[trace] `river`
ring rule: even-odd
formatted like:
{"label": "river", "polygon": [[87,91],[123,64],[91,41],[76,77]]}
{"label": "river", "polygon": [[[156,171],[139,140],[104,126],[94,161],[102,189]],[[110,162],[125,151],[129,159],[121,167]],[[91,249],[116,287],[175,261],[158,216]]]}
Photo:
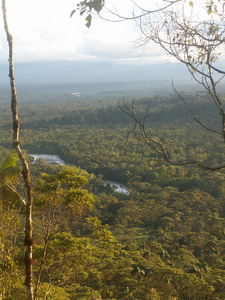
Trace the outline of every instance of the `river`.
{"label": "river", "polygon": [[57,155],[40,154],[30,154],[30,155],[34,160],[33,159],[32,163],[36,163],[39,159],[42,159],[49,164],[56,163],[57,163],[61,165],[66,165],[66,163]]}
{"label": "river", "polygon": [[[61,159],[58,155],[57,155],[39,154],[30,154],[30,156],[34,159],[32,162],[33,164],[37,162],[39,160],[37,159],[42,159],[49,164],[57,163],[61,165],[66,165],[66,162]],[[110,186],[115,188],[114,190],[119,193],[122,193],[126,195],[129,195],[129,191],[122,185],[122,183],[114,181],[110,181],[106,180],[106,185],[108,182]]]}
{"label": "river", "polygon": [[129,195],[129,191],[121,184],[123,183],[112,181],[106,181],[111,187],[115,188],[114,190],[119,193],[122,193],[126,195]]}

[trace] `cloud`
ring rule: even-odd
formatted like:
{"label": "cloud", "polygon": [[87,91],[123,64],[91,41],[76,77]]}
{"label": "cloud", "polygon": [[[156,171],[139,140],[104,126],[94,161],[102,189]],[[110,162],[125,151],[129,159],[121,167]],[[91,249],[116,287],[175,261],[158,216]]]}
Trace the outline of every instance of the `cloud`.
{"label": "cloud", "polygon": [[[14,50],[15,60],[21,61],[46,60],[62,59],[72,52],[76,51],[81,35],[76,24],[82,21],[77,19],[71,20],[70,17],[70,13],[74,6],[74,1],[68,0],[65,2],[61,0],[41,0],[37,1],[23,0],[13,0],[7,3],[8,20],[10,32],[12,33],[14,41]],[[7,48],[6,37],[4,33],[3,23],[1,19],[0,24],[0,41],[3,45],[4,50],[0,49],[1,58],[5,59],[3,52],[7,53]]]}
{"label": "cloud", "polygon": [[[85,28],[85,20],[76,13],[70,19],[70,13],[75,7],[77,3],[72,0],[63,1],[61,0],[10,0],[7,5],[9,27],[14,39],[14,57],[16,62],[43,61],[65,60],[72,59],[105,60],[128,61],[136,58],[136,61],[141,61],[140,57],[159,59],[164,54],[155,48],[139,49],[134,47],[139,33],[133,22],[112,23],[102,20],[94,19],[90,29]],[[0,19],[0,61],[6,61],[8,54],[8,47],[2,21]],[[110,2],[121,9],[121,13],[130,15],[132,8],[130,0],[114,0]],[[142,0],[143,4],[147,0]]]}

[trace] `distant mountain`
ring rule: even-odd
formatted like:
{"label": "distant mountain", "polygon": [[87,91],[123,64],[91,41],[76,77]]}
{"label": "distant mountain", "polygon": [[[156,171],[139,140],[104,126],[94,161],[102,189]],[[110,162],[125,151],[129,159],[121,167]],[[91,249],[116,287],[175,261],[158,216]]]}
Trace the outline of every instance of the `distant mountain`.
{"label": "distant mountain", "polygon": [[[15,63],[15,73],[16,83],[23,85],[46,83],[67,82],[113,82],[124,81],[159,80],[171,80],[172,77],[177,80],[187,80],[190,76],[185,67],[181,64],[169,63],[171,64],[150,64],[146,65],[124,64],[117,64],[109,62],[99,62],[77,61],[57,61],[53,62],[42,62],[20,63]],[[0,85],[5,85],[9,83],[8,74],[8,64],[0,64]]]}

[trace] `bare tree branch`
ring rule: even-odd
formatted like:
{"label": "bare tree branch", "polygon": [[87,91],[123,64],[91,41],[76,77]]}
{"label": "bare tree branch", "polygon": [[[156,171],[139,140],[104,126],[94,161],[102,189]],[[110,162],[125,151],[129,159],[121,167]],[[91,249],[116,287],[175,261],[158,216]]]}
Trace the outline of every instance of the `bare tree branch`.
{"label": "bare tree branch", "polygon": [[196,122],[206,130],[214,133],[219,135],[223,137],[223,133],[222,135],[221,133],[206,126],[201,122],[193,112],[190,107],[185,100],[177,90],[174,85],[173,80],[172,81],[172,85],[174,90],[178,97],[182,100],[186,107],[193,117]]}
{"label": "bare tree branch", "polygon": [[[210,171],[218,171],[225,168],[225,165],[221,165],[213,167],[205,165],[200,162],[196,160],[187,161],[179,162],[174,161],[169,155],[166,150],[166,146],[161,142],[153,138],[147,133],[146,128],[146,121],[147,117],[151,117],[155,115],[149,115],[149,106],[146,111],[144,117],[141,118],[137,116],[135,112],[134,101],[132,101],[131,106],[128,106],[123,99],[122,104],[118,101],[118,106],[120,110],[132,118],[134,122],[134,129],[128,132],[127,141],[131,135],[142,145],[146,145],[150,149],[158,156],[158,159],[153,157],[142,150],[141,152],[146,156],[152,160],[159,161],[163,160],[170,164],[174,166],[178,166],[195,165],[203,169]],[[206,130],[214,133],[223,136],[223,134],[206,127],[196,117],[196,121]],[[182,99],[190,112],[193,116],[195,116],[189,107],[184,99]]]}

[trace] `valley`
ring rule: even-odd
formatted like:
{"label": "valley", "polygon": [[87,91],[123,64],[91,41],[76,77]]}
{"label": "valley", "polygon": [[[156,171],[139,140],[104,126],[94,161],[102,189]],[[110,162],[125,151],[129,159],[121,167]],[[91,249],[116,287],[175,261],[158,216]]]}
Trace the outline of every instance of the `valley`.
{"label": "valley", "polygon": [[[225,282],[225,263],[224,238],[225,216],[224,190],[225,170],[210,172],[192,165],[177,166],[161,161],[154,152],[131,133],[135,130],[133,119],[118,108],[118,102],[122,97],[129,108],[135,94],[134,107],[138,118],[143,118],[149,106],[150,112],[146,122],[146,130],[152,137],[165,143],[168,155],[176,162],[197,160],[210,166],[220,165],[225,161],[224,144],[223,139],[211,132],[203,130],[174,93],[162,94],[148,94],[148,90],[122,93],[117,88],[121,83],[112,90],[99,94],[98,86],[92,98],[91,91],[82,92],[79,87],[80,97],[71,96],[75,89],[68,90],[66,86],[57,87],[52,94],[52,86],[44,86],[39,90],[31,87],[21,90],[21,102],[19,107],[21,144],[30,163],[32,185],[35,191],[34,206],[34,236],[36,243],[34,250],[34,274],[37,278],[38,268],[43,258],[42,254],[47,240],[48,249],[44,263],[39,294],[41,300],[50,287],[52,299],[85,299],[222,299]],[[24,290],[17,274],[23,277],[22,244],[21,223],[22,213],[14,210],[1,211],[2,229],[6,234],[0,236],[10,251],[1,255],[6,267],[1,267],[2,276],[1,285],[6,281],[11,295],[17,299],[24,299]],[[215,130],[220,130],[221,125],[217,112],[205,94],[185,93],[182,94],[196,115]],[[6,101],[2,97],[1,101],[0,144],[2,162],[11,148],[11,115]],[[128,189],[129,193],[118,193],[106,182],[119,182]],[[6,239],[10,234],[10,228],[14,228],[15,243]],[[59,163],[47,164],[43,153]],[[75,202],[67,195],[72,185]],[[52,232],[46,241],[47,227]],[[36,159],[41,157],[36,163],[32,163],[32,157]],[[10,273],[12,282],[5,280]],[[15,268],[10,269],[9,258]],[[17,189],[22,192],[20,182]]]}

